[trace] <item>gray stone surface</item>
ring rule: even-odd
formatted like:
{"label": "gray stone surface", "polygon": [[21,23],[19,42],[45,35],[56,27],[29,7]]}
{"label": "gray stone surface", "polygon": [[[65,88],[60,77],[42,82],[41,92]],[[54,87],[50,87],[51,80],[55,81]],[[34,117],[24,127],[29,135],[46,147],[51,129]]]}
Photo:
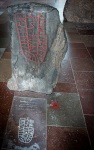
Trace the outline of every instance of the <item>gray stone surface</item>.
{"label": "gray stone surface", "polygon": [[47,100],[48,104],[49,105],[52,101],[54,102],[58,102],[60,106],[59,110],[48,107],[47,116],[48,127],[49,126],[66,127],[85,127],[85,123],[83,114],[80,103],[80,99],[78,94],[72,94],[68,93],[70,94],[63,93],[65,94],[59,93],[51,93],[53,94],[49,95]]}
{"label": "gray stone surface", "polygon": [[66,21],[73,22],[88,23],[94,23],[94,0],[74,0],[76,1],[72,0],[67,0],[64,11],[64,17]]}
{"label": "gray stone surface", "polygon": [[[11,41],[12,61],[11,60],[12,66],[12,77],[8,82],[7,86],[12,90],[22,91],[27,90],[38,92],[40,92],[50,94],[52,91],[53,87],[55,87],[56,83],[57,83],[60,66],[62,60],[65,54],[66,50],[66,39],[63,26],[60,22],[59,16],[59,12],[54,8],[47,5],[38,4],[34,3],[28,3],[26,4],[16,5],[9,7],[8,11],[9,11],[11,26]],[[39,50],[39,46],[37,42],[34,46],[38,45],[38,48],[34,51],[38,51],[36,60],[34,61],[31,59],[32,55],[32,48],[30,49],[30,53],[25,52],[23,49],[21,51],[21,46],[22,46],[18,36],[17,27],[14,15],[19,12],[28,16],[30,15],[30,11],[33,11],[33,15],[37,16],[36,15],[41,13],[44,16],[45,20],[45,24],[43,28],[45,29],[44,33],[42,34],[42,32],[40,36],[41,38],[44,34],[44,40],[47,36],[47,46],[45,46],[46,44],[44,41],[44,48],[41,54],[41,50]],[[28,31],[28,36],[29,34],[31,39],[32,34],[38,34],[38,27],[37,22],[35,26],[33,29]],[[29,42],[32,46],[33,42],[35,42],[37,38],[35,38],[35,41],[30,41]],[[29,21],[27,18],[27,27],[29,27]],[[31,22],[34,22],[33,18],[32,20],[31,18]],[[41,43],[42,47],[43,45],[43,40]],[[28,53],[31,55],[29,56],[28,57]],[[31,36],[30,34],[31,31]]]}
{"label": "gray stone surface", "polygon": [[16,95],[13,100],[13,101],[10,113],[7,124],[3,141],[2,149],[13,150],[44,150],[46,149],[47,131],[47,112],[46,107],[47,109],[47,103],[46,99],[42,98],[21,97],[16,97]]}

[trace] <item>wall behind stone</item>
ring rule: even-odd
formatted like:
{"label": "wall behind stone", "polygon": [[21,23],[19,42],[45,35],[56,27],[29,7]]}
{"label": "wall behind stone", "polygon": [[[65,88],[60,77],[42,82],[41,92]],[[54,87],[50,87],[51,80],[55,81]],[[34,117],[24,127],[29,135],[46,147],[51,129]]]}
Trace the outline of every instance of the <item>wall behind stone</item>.
{"label": "wall behind stone", "polygon": [[[55,5],[59,12],[61,22],[63,22],[64,19],[63,14],[64,9],[66,1],[67,0],[56,0],[55,3]],[[51,1],[52,0],[50,0],[50,1]]]}
{"label": "wall behind stone", "polygon": [[94,0],[67,0],[66,5],[65,3],[64,16],[64,20],[66,21],[73,22],[88,23],[94,23]]}

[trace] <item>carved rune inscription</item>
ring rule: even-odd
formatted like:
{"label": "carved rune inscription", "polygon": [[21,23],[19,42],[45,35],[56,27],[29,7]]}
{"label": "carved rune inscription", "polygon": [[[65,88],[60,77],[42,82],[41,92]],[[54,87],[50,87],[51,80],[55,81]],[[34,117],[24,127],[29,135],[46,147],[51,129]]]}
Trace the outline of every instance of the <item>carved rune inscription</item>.
{"label": "carved rune inscription", "polygon": [[34,120],[32,120],[28,118],[20,118],[19,120],[19,124],[18,137],[20,141],[24,143],[28,143],[31,142],[32,139],[34,134],[34,130],[33,123],[34,125]]}
{"label": "carved rune inscription", "polygon": [[34,62],[38,64],[42,64],[45,58],[47,50],[47,37],[45,27],[46,21],[46,17],[45,13],[33,12],[32,10],[32,12],[27,14],[24,12],[25,13],[20,12],[15,14],[15,18],[16,26],[18,34],[18,36],[20,43],[20,48],[24,57],[29,61]]}

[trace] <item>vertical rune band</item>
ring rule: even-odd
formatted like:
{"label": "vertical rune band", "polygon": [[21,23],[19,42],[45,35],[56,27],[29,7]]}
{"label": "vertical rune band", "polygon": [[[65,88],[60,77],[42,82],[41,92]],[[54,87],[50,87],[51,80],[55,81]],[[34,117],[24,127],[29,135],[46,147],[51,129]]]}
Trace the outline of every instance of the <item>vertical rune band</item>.
{"label": "vertical rune band", "polygon": [[16,29],[17,27],[18,36],[20,43],[20,48],[24,57],[25,58],[29,61],[34,62],[38,64],[42,64],[45,58],[47,50],[47,38],[45,26],[46,23],[45,14],[40,13],[36,13],[36,16],[35,14],[34,16],[35,12],[33,15],[33,12],[29,13],[30,14],[22,13],[18,12],[20,13],[16,13],[15,15]]}

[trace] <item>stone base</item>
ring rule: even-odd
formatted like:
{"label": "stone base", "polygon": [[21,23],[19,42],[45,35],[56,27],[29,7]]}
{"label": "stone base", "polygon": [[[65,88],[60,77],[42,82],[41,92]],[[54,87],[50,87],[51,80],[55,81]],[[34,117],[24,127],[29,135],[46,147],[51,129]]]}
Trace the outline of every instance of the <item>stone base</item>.
{"label": "stone base", "polygon": [[50,86],[52,85],[46,84],[48,83],[41,79],[40,81],[38,78],[31,79],[31,78],[26,80],[20,79],[19,80],[17,79],[19,81],[16,81],[15,77],[12,76],[11,80],[10,78],[7,84],[7,86],[10,90],[21,91],[28,91],[26,90],[30,91],[39,92],[43,93],[50,94],[52,93],[53,87]]}

